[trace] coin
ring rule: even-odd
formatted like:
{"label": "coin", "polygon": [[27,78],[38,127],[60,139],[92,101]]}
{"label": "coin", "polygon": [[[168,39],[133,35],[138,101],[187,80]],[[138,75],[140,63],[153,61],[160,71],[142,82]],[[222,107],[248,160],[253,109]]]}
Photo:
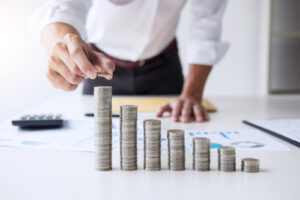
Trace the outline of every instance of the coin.
{"label": "coin", "polygon": [[236,171],[236,155],[235,148],[231,146],[222,146],[218,148],[218,170],[226,172],[231,172]]}
{"label": "coin", "polygon": [[144,120],[143,124],[144,134],[144,169],[148,171],[156,171],[161,169],[161,155],[160,157],[161,151],[161,122],[160,120],[152,119],[146,119],[148,120]]}
{"label": "coin", "polygon": [[254,158],[243,158],[241,162],[241,171],[248,172],[253,172],[251,173],[258,172],[259,172],[260,168],[259,164],[260,164],[259,160]]}
{"label": "coin", "polygon": [[106,171],[112,169],[112,109],[112,88],[108,86],[101,86],[99,87],[94,87],[94,125],[95,125],[94,129],[95,137],[94,135],[95,151],[95,169],[101,171]]}
{"label": "coin", "polygon": [[177,171],[185,170],[185,148],[184,131],[179,129],[171,129],[167,131],[168,145],[168,166],[170,170]]}
{"label": "coin", "polygon": [[137,106],[133,105],[123,105],[121,106],[120,107],[120,160],[121,170],[129,171],[133,170],[137,170]]}

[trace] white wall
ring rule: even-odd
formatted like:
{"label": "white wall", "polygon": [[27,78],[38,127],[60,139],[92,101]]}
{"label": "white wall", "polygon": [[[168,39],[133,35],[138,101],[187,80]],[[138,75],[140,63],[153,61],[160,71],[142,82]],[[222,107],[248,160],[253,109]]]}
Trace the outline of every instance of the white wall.
{"label": "white wall", "polygon": [[[259,40],[262,26],[260,28],[261,21],[266,15],[259,15],[263,2],[269,2],[265,0],[229,0],[227,8],[224,16],[223,25],[223,40],[230,42],[230,48],[223,60],[215,66],[209,78],[205,92],[206,95],[241,95],[245,96],[261,94],[265,94],[266,90],[257,90],[262,86],[258,86],[258,80],[261,76],[258,77],[259,63],[258,47],[266,46],[266,44],[261,44],[258,42],[265,42]],[[189,14],[190,4],[187,4],[183,10],[181,20],[177,34],[179,38],[179,44],[181,48],[180,54],[183,62],[185,65],[185,75],[187,71],[187,67],[185,62],[185,44],[188,38],[189,30]],[[259,83],[260,85],[264,85],[267,81],[267,76],[264,76]]]}
{"label": "white wall", "polygon": [[28,22],[33,11],[38,7],[42,5],[43,1],[37,0],[24,1],[20,0],[2,0],[0,4],[0,28],[1,26],[0,37],[0,119],[7,116],[12,115],[19,112],[19,110],[23,110],[52,95],[57,93],[59,91],[52,88],[46,79],[45,75],[47,63],[46,57],[43,49],[38,44],[33,42]]}
{"label": "white wall", "polygon": [[[32,42],[31,34],[28,28],[28,21],[30,16],[35,9],[42,5],[45,0],[31,0],[27,1],[17,0],[2,0],[0,4],[0,73],[0,120],[5,116],[14,114],[44,99],[54,95],[64,93],[51,87],[47,80],[45,75],[47,63],[47,59],[42,47]],[[261,27],[262,9],[261,2],[265,2],[270,0],[230,0],[224,18],[224,27],[223,38],[231,43],[231,47],[226,56],[219,64],[215,66],[210,77],[205,91],[207,95],[251,95],[264,94],[264,89],[259,92],[258,88],[266,84],[266,76],[261,75],[260,65],[264,65],[267,63],[259,61],[258,47],[262,48],[260,32],[265,28]],[[187,41],[189,24],[189,3],[182,12],[182,18],[178,30],[178,34],[181,50],[181,55],[183,63],[185,56],[185,41]]]}

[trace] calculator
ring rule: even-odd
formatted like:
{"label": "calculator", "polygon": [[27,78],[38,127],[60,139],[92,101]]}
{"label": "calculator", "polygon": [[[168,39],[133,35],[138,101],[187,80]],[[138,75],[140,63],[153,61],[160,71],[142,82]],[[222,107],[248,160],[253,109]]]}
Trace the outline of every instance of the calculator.
{"label": "calculator", "polygon": [[63,120],[61,114],[37,114],[29,114],[22,116],[18,119],[14,120],[12,120],[12,125],[17,126],[21,128],[45,128],[43,129],[50,128],[61,127],[63,124]]}

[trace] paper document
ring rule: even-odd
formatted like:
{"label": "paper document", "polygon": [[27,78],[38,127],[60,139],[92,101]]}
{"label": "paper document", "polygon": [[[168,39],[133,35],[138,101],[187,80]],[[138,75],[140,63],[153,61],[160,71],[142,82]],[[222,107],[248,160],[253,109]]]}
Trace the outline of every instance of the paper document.
{"label": "paper document", "polygon": [[18,127],[12,126],[10,122],[2,123],[0,126],[2,130],[2,133],[0,133],[0,145],[3,146],[28,147],[44,148],[53,149],[71,150],[88,151],[92,149],[84,149],[80,144],[93,139],[93,120],[85,120],[79,119],[77,120],[72,120],[64,121],[64,124],[62,128],[58,128],[41,130],[33,130],[19,129]]}
{"label": "paper document", "polygon": [[268,119],[264,120],[246,120],[245,123],[249,124],[258,128],[263,129],[269,132],[270,133],[280,137],[281,136],[283,136],[282,140],[283,139],[295,144],[296,145],[300,147],[300,119]]}
{"label": "paper document", "polygon": [[[0,135],[0,145],[5,146],[35,148],[53,149],[77,151],[94,151],[94,142],[93,131],[94,123],[93,119],[85,119],[83,120],[72,120],[66,121],[65,126],[59,129],[43,130],[21,130],[16,127],[13,127],[9,122],[0,125],[2,133]],[[287,146],[275,140],[269,135],[261,131],[252,129],[250,130],[212,130],[202,131],[196,130],[185,130],[185,134],[186,152],[192,152],[192,138],[198,136],[210,138],[211,144],[211,149],[214,150],[223,145],[231,145],[236,147],[238,151],[285,151],[290,149]],[[113,119],[112,143],[114,152],[119,150],[119,119]],[[143,125],[142,121],[138,121],[138,151],[143,152]],[[161,147],[162,152],[167,152],[167,145],[166,130],[162,130]]]}

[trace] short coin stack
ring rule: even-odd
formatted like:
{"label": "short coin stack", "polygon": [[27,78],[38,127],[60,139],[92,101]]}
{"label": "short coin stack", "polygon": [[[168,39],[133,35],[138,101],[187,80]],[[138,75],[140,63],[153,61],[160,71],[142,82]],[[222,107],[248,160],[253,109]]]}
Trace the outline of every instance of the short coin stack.
{"label": "short coin stack", "polygon": [[201,137],[194,137],[193,140],[193,169],[199,171],[206,171],[210,170],[210,142],[209,138]]}
{"label": "short coin stack", "polygon": [[168,135],[167,134],[168,140],[168,164],[169,170],[178,171],[185,170],[185,146],[184,131],[182,130],[176,129],[172,129],[167,131]]}
{"label": "short coin stack", "polygon": [[129,171],[136,170],[137,170],[137,106],[131,105],[122,105],[120,108],[120,162],[121,170]]}
{"label": "short coin stack", "polygon": [[159,120],[153,120],[149,119],[144,121],[144,169],[150,171],[157,171],[161,169],[161,150],[160,152],[161,146],[161,121]]}
{"label": "short coin stack", "polygon": [[95,133],[95,166],[96,170],[101,171],[112,170],[112,87],[94,87],[94,111]]}
{"label": "short coin stack", "polygon": [[241,171],[248,172],[259,172],[260,167],[259,166],[259,160],[254,158],[243,158],[241,162]]}
{"label": "short coin stack", "polygon": [[235,148],[231,146],[222,146],[218,148],[218,170],[226,172],[231,172],[236,171],[236,155]]}

